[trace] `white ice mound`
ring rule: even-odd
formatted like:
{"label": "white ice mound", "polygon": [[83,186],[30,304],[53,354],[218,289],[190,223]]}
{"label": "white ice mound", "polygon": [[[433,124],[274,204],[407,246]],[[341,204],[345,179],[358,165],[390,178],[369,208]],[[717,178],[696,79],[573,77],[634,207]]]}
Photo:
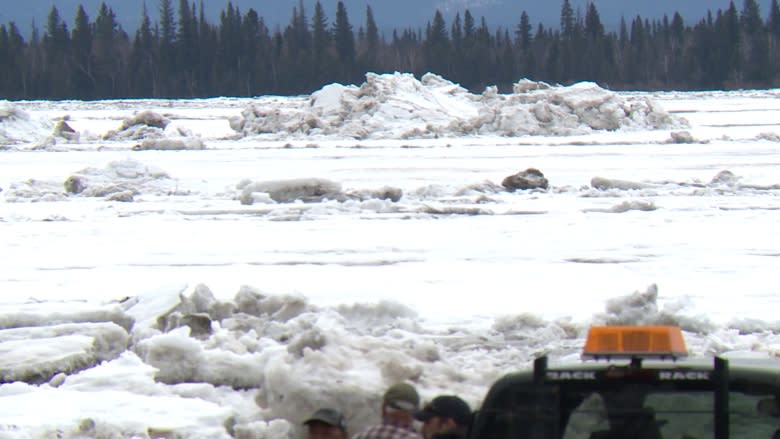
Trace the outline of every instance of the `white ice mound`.
{"label": "white ice mound", "polygon": [[178,138],[161,138],[145,139],[140,143],[132,148],[134,151],[157,150],[168,151],[191,150],[201,150],[205,149],[205,143],[198,137],[180,137]]}
{"label": "white ice mound", "polygon": [[89,197],[108,197],[117,201],[132,201],[133,196],[144,193],[148,193],[160,195],[170,193],[176,189],[176,183],[162,170],[131,159],[125,159],[108,163],[105,168],[86,168],[71,175],[64,182],[64,190],[71,194]]}
{"label": "white ice mound", "polygon": [[0,147],[10,145],[29,143],[42,142],[50,136],[54,125],[49,121],[35,118],[11,103],[0,101]]}
{"label": "white ice mound", "polygon": [[139,140],[147,138],[161,138],[165,136],[165,130],[171,121],[161,115],[152,111],[146,110],[138,113],[124,120],[118,129],[109,131],[103,136],[104,140]]}
{"label": "white ice mound", "polygon": [[376,189],[350,190],[342,190],[341,183],[321,178],[296,178],[298,179],[275,180],[255,182],[246,179],[239,182],[236,188],[240,192],[237,196],[241,203],[245,205],[251,205],[256,202],[265,203],[271,202],[282,203],[289,203],[298,201],[307,202],[321,202],[327,200],[345,201],[350,200],[364,201],[369,200],[388,200],[392,202],[398,202],[403,195],[403,191],[396,187],[386,186]]}
{"label": "white ice mound", "polygon": [[419,80],[411,74],[383,74],[367,73],[365,82],[360,87],[331,84],[312,94],[308,102],[297,108],[281,110],[277,108],[253,105],[243,111],[242,116],[231,120],[231,128],[245,135],[268,134],[283,137],[291,134],[365,138],[420,138],[471,135],[567,135],[587,133],[594,130],[649,129],[673,128],[686,125],[683,120],[675,118],[647,98],[622,96],[588,82],[580,83],[567,87],[552,87],[546,84],[525,80],[516,83],[512,94],[499,94],[493,86],[480,95],[471,93],[460,86],[429,72]]}
{"label": "white ice mound", "polygon": [[21,182],[14,182],[3,194],[7,202],[34,202],[65,201],[70,196],[93,197],[103,197],[109,201],[133,202],[135,196],[142,194],[161,195],[174,195],[184,193],[177,189],[177,182],[169,177],[167,173],[155,167],[146,165],[133,159],[125,159],[111,162],[103,168],[88,167],[76,172],[59,182],[31,179]]}

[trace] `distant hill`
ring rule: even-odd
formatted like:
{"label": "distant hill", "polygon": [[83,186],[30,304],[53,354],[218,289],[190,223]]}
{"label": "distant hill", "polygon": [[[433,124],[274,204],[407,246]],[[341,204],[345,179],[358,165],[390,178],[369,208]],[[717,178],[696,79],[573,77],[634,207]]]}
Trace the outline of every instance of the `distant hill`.
{"label": "distant hill", "polygon": [[[542,23],[546,26],[558,27],[561,1],[499,0],[346,0],[350,22],[356,29],[364,24],[366,5],[371,4],[377,24],[387,36],[392,29],[423,28],[438,8],[443,12],[449,24],[456,12],[461,12],[468,8],[477,19],[484,16],[492,29],[500,27],[514,29],[523,10],[529,14],[533,24]],[[63,19],[71,26],[79,3],[83,5],[92,20],[96,16],[99,5],[103,1],[113,9],[125,30],[132,34],[138,25],[144,0],[27,0],[22,2],[3,0],[3,6],[0,10],[0,24],[14,21],[25,34],[29,33],[33,20],[42,31],[52,5],[56,5]],[[678,10],[689,25],[704,17],[708,9],[714,13],[719,9],[728,9],[729,0],[601,0],[594,0],[603,21],[608,30],[616,30],[622,15],[628,19],[640,15],[644,18],[661,18],[665,14],[670,17]],[[298,5],[298,0],[232,0],[232,4],[244,12],[253,7],[265,20],[267,25],[273,30],[276,26],[283,27],[289,22],[293,7]],[[219,12],[227,7],[227,0],[203,0],[208,18],[212,23],[219,21]],[[334,19],[337,0],[321,0],[330,21]],[[159,0],[145,0],[150,16],[153,20],[157,18]],[[570,0],[574,8],[584,12],[587,0]],[[304,0],[304,6],[310,18],[315,0]],[[765,18],[771,0],[759,0],[762,10],[762,14]],[[178,7],[179,0],[173,0],[174,10]],[[741,10],[742,4],[739,0],[735,5]],[[201,0],[194,0],[197,6]]]}

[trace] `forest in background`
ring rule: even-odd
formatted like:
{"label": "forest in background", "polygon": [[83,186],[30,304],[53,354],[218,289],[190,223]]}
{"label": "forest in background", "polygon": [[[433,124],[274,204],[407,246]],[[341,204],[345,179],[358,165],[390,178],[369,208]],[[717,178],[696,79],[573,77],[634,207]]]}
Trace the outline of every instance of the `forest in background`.
{"label": "forest in background", "polygon": [[310,12],[299,2],[285,28],[269,29],[260,14],[253,9],[243,12],[229,3],[216,24],[204,18],[203,0],[198,4],[185,0],[158,0],[160,20],[152,22],[144,4],[141,25],[131,36],[119,24],[113,10],[102,3],[93,20],[80,5],[70,26],[53,6],[41,31],[34,26],[31,37],[25,39],[14,22],[0,25],[0,98],[12,100],[47,99],[180,98],[308,94],[328,83],[361,84],[366,72],[411,72],[418,76],[431,71],[478,93],[491,84],[506,92],[521,78],[564,84],[590,80],[612,90],[679,90],[765,88],[780,86],[780,6],[773,0],[765,19],[756,0],[744,0],[739,10],[733,1],[726,10],[708,11],[698,22],[686,24],[679,13],[652,20],[638,16],[622,19],[618,30],[606,31],[595,4],[590,3],[584,11],[574,10],[568,0],[562,1],[559,28],[534,25],[526,11],[518,11],[517,25],[512,28],[491,28],[484,18],[476,18],[466,9],[448,24],[438,10],[423,29],[395,29],[390,36],[380,35],[370,6],[354,25],[341,1],[331,18],[318,1]]}

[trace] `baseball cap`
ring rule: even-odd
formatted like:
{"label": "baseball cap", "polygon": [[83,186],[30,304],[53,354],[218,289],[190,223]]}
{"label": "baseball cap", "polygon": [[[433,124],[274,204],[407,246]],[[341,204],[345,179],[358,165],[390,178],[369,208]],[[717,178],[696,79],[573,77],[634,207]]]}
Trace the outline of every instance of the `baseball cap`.
{"label": "baseball cap", "polygon": [[434,417],[451,418],[459,425],[463,426],[469,424],[471,420],[471,410],[468,404],[462,399],[453,395],[443,395],[435,398],[420,411],[414,414],[416,419],[424,422]]}
{"label": "baseball cap", "polygon": [[321,408],[313,413],[308,419],[303,422],[303,425],[307,425],[316,422],[321,422],[341,429],[346,431],[346,422],[344,416],[337,410],[330,408]]}
{"label": "baseball cap", "polygon": [[383,397],[383,403],[391,407],[413,413],[418,410],[420,400],[419,395],[414,387],[407,383],[396,383],[387,389]]}

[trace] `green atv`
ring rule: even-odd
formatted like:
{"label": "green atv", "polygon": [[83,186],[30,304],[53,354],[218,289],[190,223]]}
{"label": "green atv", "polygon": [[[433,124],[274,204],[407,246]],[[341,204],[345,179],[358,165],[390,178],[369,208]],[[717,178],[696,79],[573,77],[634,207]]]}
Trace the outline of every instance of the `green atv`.
{"label": "green atv", "polygon": [[468,435],[469,439],[734,439],[780,438],[780,361],[764,360],[727,360],[716,357],[712,360],[682,360],[686,352],[679,327],[600,327],[591,329],[582,357],[594,360],[563,368],[549,368],[546,357],[537,358],[533,370],[510,374],[498,380],[488,392],[480,410],[476,412]]}

